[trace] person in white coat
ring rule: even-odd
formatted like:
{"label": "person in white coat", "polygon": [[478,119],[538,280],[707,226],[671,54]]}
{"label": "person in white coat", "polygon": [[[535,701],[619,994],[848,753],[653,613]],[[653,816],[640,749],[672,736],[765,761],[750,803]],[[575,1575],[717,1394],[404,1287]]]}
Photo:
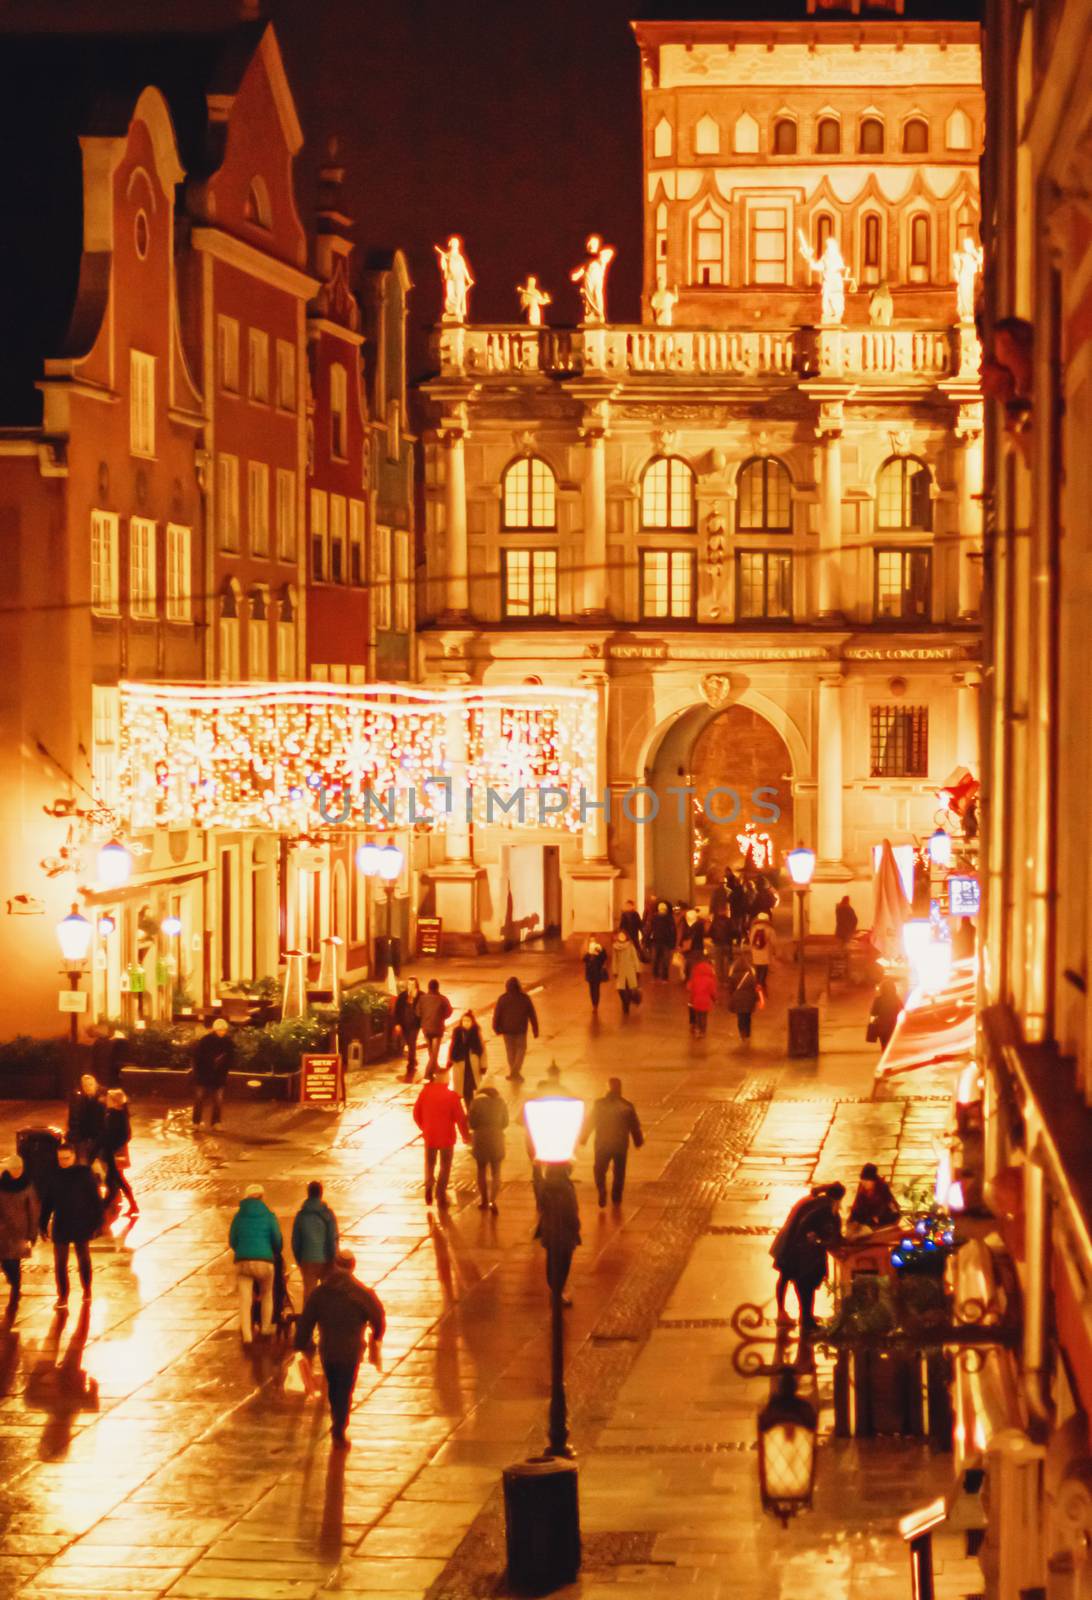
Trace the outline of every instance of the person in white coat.
{"label": "person in white coat", "polygon": [[639,1003],[640,999],[638,954],[633,942],[624,931],[619,930],[612,947],[611,960],[611,972],[621,1001],[623,1016],[628,1015],[631,1005]]}

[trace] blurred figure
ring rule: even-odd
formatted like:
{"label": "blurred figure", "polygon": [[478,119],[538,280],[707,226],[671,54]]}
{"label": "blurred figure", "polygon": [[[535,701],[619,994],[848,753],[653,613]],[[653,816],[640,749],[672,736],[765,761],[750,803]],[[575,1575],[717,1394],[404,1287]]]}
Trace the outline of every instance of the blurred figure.
{"label": "blurred figure", "polygon": [[754,972],[755,980],[764,997],[768,992],[768,975],[770,962],[774,951],[774,938],[769,912],[760,911],[755,914],[751,927],[748,948]]}
{"label": "blurred figure", "polygon": [[[462,1100],[448,1085],[446,1068],[438,1065],[431,1080],[422,1087],[413,1109],[413,1119],[423,1135],[425,1147],[425,1204],[432,1205],[435,1179],[436,1203],[443,1208],[448,1205],[447,1193],[457,1136],[469,1144],[469,1128]],[[439,1174],[435,1176],[438,1162]]]}
{"label": "blurred figure", "polygon": [[36,1193],[21,1158],[16,1155],[8,1159],[0,1173],[0,1269],[10,1288],[6,1312],[9,1322],[15,1318],[21,1293],[22,1262],[30,1256],[38,1231],[39,1208]]}
{"label": "blurred figure", "polygon": [[131,1123],[127,1096],[121,1088],[112,1088],[107,1091],[105,1099],[105,1123],[102,1148],[106,1171],[106,1189],[105,1202],[108,1211],[114,1205],[119,1192],[125,1197],[130,1218],[139,1214],[139,1207],[124,1172],[129,1164],[129,1146],[131,1138]]}
{"label": "blurred figure", "polygon": [[417,1041],[421,1026],[420,1009],[421,992],[417,979],[411,977],[397,995],[393,1012],[393,1021],[400,1031],[401,1038],[406,1048],[406,1081],[413,1081],[416,1074],[416,1059]]}
{"label": "blurred figure", "polygon": [[588,989],[593,1012],[598,1010],[601,988],[608,973],[608,957],[602,944],[594,936],[589,939],[583,959],[584,977]]}
{"label": "blurred figure", "polygon": [[676,947],[677,939],[675,919],[666,902],[660,900],[651,919],[650,930],[650,938],[652,953],[653,979],[665,982],[669,980],[671,956]]}
{"label": "blurred figure", "polygon": [[954,960],[969,960],[975,956],[977,937],[975,924],[967,917],[962,917],[959,922],[954,932],[952,942]]}
{"label": "blurred figure", "polygon": [[523,1063],[526,1055],[528,1030],[538,1039],[539,1025],[533,1001],[523,990],[518,978],[512,976],[507,979],[504,992],[496,1002],[492,1020],[493,1032],[503,1039],[509,1070],[507,1077],[513,1081],[521,1081]]}
{"label": "blurred figure", "polygon": [[759,992],[755,974],[752,968],[749,953],[742,949],[735,959],[729,972],[727,988],[729,1009],[736,1015],[739,1038],[744,1042],[750,1039],[753,1013],[758,1003]]}
{"label": "blurred figure", "polygon": [[835,937],[845,944],[849,943],[855,935],[858,924],[858,916],[852,905],[848,894],[845,894],[835,907]]}
{"label": "blurred figure", "polygon": [[331,1431],[334,1448],[349,1449],[347,1426],[359,1367],[364,1354],[366,1330],[371,1327],[373,1360],[378,1366],[380,1345],[386,1330],[385,1309],[375,1292],[354,1278],[355,1257],[346,1251],[337,1253],[331,1270],[307,1298],[296,1324],[295,1350],[309,1355],[316,1326],[319,1332],[319,1351],[327,1386],[332,1425]]}
{"label": "blurred figure", "polygon": [[847,1233],[873,1231],[897,1222],[901,1214],[901,1210],[887,1182],[879,1173],[877,1166],[873,1163],[866,1163],[860,1171],[858,1189],[848,1218]]}
{"label": "blurred figure", "polygon": [[508,1109],[498,1092],[492,1085],[484,1085],[471,1103],[468,1113],[472,1153],[476,1164],[479,1195],[479,1209],[488,1209],[496,1215],[500,1180],[500,1171],[505,1153],[505,1133],[509,1120]]}
{"label": "blurred figure", "polygon": [[92,1271],[90,1241],[100,1229],[103,1216],[103,1206],[98,1184],[89,1166],[77,1163],[77,1150],[70,1144],[64,1144],[58,1152],[58,1168],[42,1209],[40,1226],[43,1238],[52,1230],[56,1295],[55,1309],[67,1309],[69,1294],[68,1260],[70,1247],[75,1251],[83,1298],[89,1300],[92,1293]]}
{"label": "blurred figure", "polygon": [[102,1151],[106,1109],[103,1092],[93,1074],[83,1074],[69,1101],[66,1134],[67,1141],[74,1147],[79,1158],[88,1163],[96,1159]]}
{"label": "blurred figure", "polygon": [[611,960],[611,970],[621,1004],[623,1016],[628,1016],[631,1005],[638,1004],[640,995],[638,958],[636,949],[624,930],[619,930],[612,947]]}
{"label": "blurred figure", "polygon": [[300,1272],[305,1299],[312,1293],[327,1272],[337,1253],[339,1238],[338,1224],[335,1215],[323,1198],[323,1184],[315,1179],[308,1184],[307,1195],[293,1221],[291,1240],[292,1253]]}
{"label": "blurred figure", "polygon": [[277,1218],[264,1202],[264,1187],[260,1184],[251,1184],[246,1191],[229,1229],[229,1246],[233,1249],[239,1300],[240,1329],[243,1345],[250,1346],[253,1335],[253,1298],[256,1285],[260,1295],[260,1335],[270,1337],[274,1330],[274,1297],[275,1259],[283,1249],[283,1239]]}
{"label": "blurred figure", "polygon": [[871,1006],[866,1032],[866,1042],[879,1042],[881,1053],[886,1047],[892,1035],[903,1005],[893,978],[887,977],[881,980]]}
{"label": "blurred figure", "polygon": [[724,906],[712,915],[709,932],[717,981],[722,984],[726,982],[732,958],[733,934],[733,924],[727,910],[727,894],[725,890],[724,895]]}
{"label": "blurred figure", "polygon": [[421,1029],[426,1043],[426,1078],[431,1079],[437,1071],[441,1046],[447,1022],[452,1013],[453,1008],[448,998],[441,993],[439,981],[433,977],[428,984],[427,991],[419,997],[417,1007],[421,1022]]}
{"label": "blurred figure", "polygon": [[211,1125],[215,1127],[221,1120],[224,1094],[229,1072],[235,1063],[235,1047],[227,1020],[223,1017],[216,1017],[207,1032],[199,1038],[194,1048],[194,1065],[193,1072],[194,1098],[192,1118],[193,1126],[201,1126],[205,1102],[210,1104]]}
{"label": "blurred figure", "polygon": [[471,1010],[464,1012],[452,1034],[448,1058],[453,1080],[462,1096],[468,1110],[485,1072],[485,1048],[480,1028]]}
{"label": "blurred figure", "polygon": [[644,1138],[636,1108],[629,1100],[623,1097],[621,1079],[609,1078],[607,1093],[595,1102],[587,1115],[581,1137],[582,1145],[594,1131],[594,1174],[600,1209],[607,1204],[607,1178],[612,1168],[611,1197],[613,1205],[620,1205],[623,1197],[629,1144],[639,1149],[643,1144]]}
{"label": "blurred figure", "polygon": [[689,978],[694,964],[704,956],[706,930],[705,925],[696,909],[690,908],[684,914],[680,945],[684,961],[685,978]]}
{"label": "blurred figure", "polygon": [[714,1003],[717,992],[717,980],[712,966],[706,959],[701,959],[693,966],[687,985],[690,1030],[693,1037],[705,1037],[707,1029],[708,1015]]}
{"label": "blurred figure", "polygon": [[619,928],[626,933],[636,949],[640,953],[642,934],[642,919],[636,908],[635,902],[631,899],[626,901],[619,922]]}

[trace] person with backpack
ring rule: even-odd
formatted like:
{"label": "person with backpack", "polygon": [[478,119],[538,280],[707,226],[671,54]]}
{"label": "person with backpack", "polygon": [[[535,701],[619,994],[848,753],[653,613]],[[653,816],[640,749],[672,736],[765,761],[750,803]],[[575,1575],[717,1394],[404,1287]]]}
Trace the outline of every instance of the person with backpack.
{"label": "person with backpack", "polygon": [[433,977],[428,984],[427,991],[418,998],[417,1008],[426,1045],[426,1079],[432,1079],[438,1070],[440,1050],[447,1021],[453,1010],[450,1000],[441,993],[439,981]]}
{"label": "person with backpack", "polygon": [[127,1096],[120,1087],[107,1089],[105,1100],[106,1108],[102,1150],[106,1171],[106,1206],[109,1211],[120,1192],[124,1196],[128,1207],[128,1216],[132,1218],[139,1214],[139,1207],[125,1173],[129,1163],[129,1145],[131,1138],[131,1123]]}
{"label": "person with backpack", "polygon": [[[732,921],[726,909],[722,909],[713,914],[710,924],[709,936],[712,949],[714,968],[718,984],[725,984],[731,963],[733,939]],[[724,899],[727,904],[727,895],[725,891]]]}
{"label": "person with backpack", "polygon": [[399,989],[393,1012],[393,1019],[406,1049],[406,1068],[405,1081],[412,1082],[416,1075],[416,1054],[418,1037],[421,1027],[420,1005],[421,997],[420,987],[416,978],[410,977],[405,986]]}
{"label": "person with backpack", "polygon": [[728,1007],[736,1015],[739,1038],[746,1043],[750,1039],[753,1012],[759,1003],[760,993],[749,955],[746,950],[740,950],[728,974]]}
{"label": "person with backpack", "polygon": [[769,913],[762,911],[755,916],[751,927],[748,947],[756,983],[764,998],[768,993],[768,975],[770,962],[774,951],[774,938]]}
{"label": "person with backpack", "polygon": [[299,1268],[305,1299],[312,1293],[327,1272],[337,1253],[339,1237],[338,1223],[332,1209],[323,1201],[323,1184],[314,1179],[308,1185],[307,1196],[293,1220],[291,1239],[292,1254]]}
{"label": "person with backpack", "polygon": [[468,1113],[472,1154],[476,1165],[479,1196],[479,1209],[487,1209],[496,1215],[500,1178],[500,1171],[505,1152],[505,1133],[509,1120],[508,1109],[498,1092],[492,1085],[484,1085],[471,1102]]}
{"label": "person with backpack", "polygon": [[75,1251],[83,1299],[89,1301],[92,1293],[92,1269],[90,1241],[100,1230],[103,1218],[103,1205],[98,1183],[89,1166],[78,1162],[76,1148],[67,1142],[58,1150],[58,1167],[48,1191],[42,1210],[40,1226],[43,1238],[52,1230],[56,1293],[55,1310],[67,1309],[69,1294],[68,1262],[70,1247]]}
{"label": "person with backpack", "polygon": [[316,1326],[319,1333],[319,1351],[327,1386],[334,1448],[349,1449],[347,1427],[357,1375],[364,1354],[366,1331],[370,1326],[373,1358],[378,1365],[380,1347],[386,1328],[385,1310],[376,1293],[354,1277],[355,1257],[347,1252],[339,1252],[326,1276],[307,1298],[296,1324],[294,1347],[304,1357],[310,1354]]}
{"label": "person with backpack", "polygon": [[238,1292],[241,1339],[245,1346],[251,1346],[253,1335],[252,1307],[255,1284],[260,1292],[260,1334],[268,1338],[274,1331],[274,1306],[275,1260],[284,1247],[281,1230],[275,1215],[265,1203],[263,1185],[255,1183],[248,1186],[230,1226],[228,1243],[233,1252]]}

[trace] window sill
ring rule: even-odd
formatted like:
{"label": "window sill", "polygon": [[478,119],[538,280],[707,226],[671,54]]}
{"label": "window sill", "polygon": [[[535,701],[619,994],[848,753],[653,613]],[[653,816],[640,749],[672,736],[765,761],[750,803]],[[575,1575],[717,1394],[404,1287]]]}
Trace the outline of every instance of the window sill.
{"label": "window sill", "polygon": [[117,622],[120,621],[121,614],[119,608],[114,608],[107,610],[91,606],[91,615],[94,620]]}

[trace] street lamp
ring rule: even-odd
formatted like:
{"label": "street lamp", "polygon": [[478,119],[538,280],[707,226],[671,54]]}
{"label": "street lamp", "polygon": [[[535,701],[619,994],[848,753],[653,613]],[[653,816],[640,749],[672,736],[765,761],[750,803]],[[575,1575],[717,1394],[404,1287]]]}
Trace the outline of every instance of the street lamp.
{"label": "street lamp", "polygon": [[938,826],[928,840],[928,847],[930,859],[934,866],[946,868],[950,866],[952,861],[952,838],[943,828]]}
{"label": "street lamp", "polygon": [[797,1003],[788,1010],[788,1056],[793,1057],[816,1057],[819,1052],[819,1024],[818,1007],[807,1005],[805,975],[805,898],[813,876],[816,862],[815,852],[801,845],[787,854],[786,862],[797,898],[798,908],[798,957],[799,969]]}
{"label": "street lamp", "polygon": [[811,1505],[816,1470],[816,1439],[818,1420],[814,1406],[796,1392],[796,1372],[790,1367],[779,1372],[771,1397],[758,1417],[758,1439],[760,1490],[763,1509],[777,1517],[786,1528],[792,1516]]}
{"label": "street lamp", "polygon": [[540,1194],[540,1232],[545,1246],[547,1279],[551,1292],[551,1391],[548,1444],[543,1457],[504,1469],[504,1481],[509,1585],[517,1592],[541,1594],[575,1581],[581,1559],[577,1470],[569,1442],[564,1377],[564,1290],[579,1221],[575,1198],[568,1171],[586,1112],[581,1100],[561,1095],[536,1098],[525,1103],[524,1116],[535,1160],[545,1168]]}
{"label": "street lamp", "polygon": [[357,867],[366,877],[380,880],[383,884],[386,905],[385,932],[376,942],[376,967],[385,970],[389,965],[397,972],[401,965],[400,951],[396,959],[393,936],[393,902],[396,884],[401,874],[405,858],[402,850],[391,841],[383,847],[370,842],[361,845],[356,854]]}
{"label": "street lamp", "polygon": [[132,857],[128,849],[114,838],[100,848],[97,860],[97,877],[99,885],[108,889],[117,889],[128,883],[132,869]]}
{"label": "street lamp", "polygon": [[79,1001],[75,998],[79,990],[83,968],[86,962],[94,931],[92,923],[80,913],[78,904],[74,903],[68,915],[57,924],[56,933],[67,975],[71,999],[65,1004],[66,997],[62,994],[62,1008],[69,1013],[69,1042],[73,1073],[78,1061],[78,1016],[86,1004],[86,995]]}

